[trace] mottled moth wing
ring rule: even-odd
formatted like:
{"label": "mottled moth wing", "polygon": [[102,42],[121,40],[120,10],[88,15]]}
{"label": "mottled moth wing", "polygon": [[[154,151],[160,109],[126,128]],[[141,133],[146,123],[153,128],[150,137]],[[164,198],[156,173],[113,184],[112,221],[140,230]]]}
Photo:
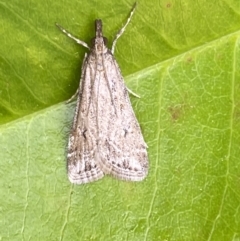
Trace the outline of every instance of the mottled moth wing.
{"label": "mottled moth wing", "polygon": [[[119,68],[112,54],[109,49],[102,57],[98,57],[98,68],[97,73],[93,73],[93,75],[99,76],[96,80],[96,92],[97,99],[92,102],[97,103],[97,108],[99,139],[97,147],[98,148],[96,156],[97,158],[97,162],[105,174],[109,174],[120,179],[134,181],[139,181],[145,178],[148,172],[148,167],[147,146],[144,141],[139,125],[132,108],[127,89],[125,86],[124,81]],[[102,66],[102,69],[98,69]]]}
{"label": "mottled moth wing", "polygon": [[93,109],[91,91],[93,80],[92,78],[91,67],[89,66],[85,56],[85,60],[83,61],[82,72],[78,94],[77,106],[75,112],[74,120],[72,128],[69,139],[67,160],[68,162],[68,175],[69,179],[72,183],[79,184],[91,182],[95,181],[102,178],[104,174],[97,164],[95,155],[96,151],[97,136],[96,115],[96,111]]}

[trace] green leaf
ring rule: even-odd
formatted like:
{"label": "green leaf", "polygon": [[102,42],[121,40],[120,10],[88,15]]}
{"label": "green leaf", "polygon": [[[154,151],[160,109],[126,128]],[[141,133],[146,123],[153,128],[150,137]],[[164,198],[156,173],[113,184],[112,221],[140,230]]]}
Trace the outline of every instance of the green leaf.
{"label": "green leaf", "polygon": [[86,50],[61,33],[55,26],[56,21],[76,36],[89,43],[94,34],[93,20],[100,17],[103,21],[105,35],[111,43],[115,34],[125,21],[134,2],[90,1],[52,1],[44,2],[34,1],[1,1],[0,6],[1,40],[0,51],[0,144],[1,206],[0,240],[7,240],[183,240],[240,240],[240,190],[239,186],[240,166],[239,162],[240,150],[240,47],[240,8],[238,2],[229,0],[211,1],[202,0],[196,1],[139,1],[135,15],[117,45],[115,56],[121,68],[127,86],[142,98],[130,97],[149,149],[150,171],[146,180],[138,183],[120,181],[108,176],[97,182],[85,185],[74,186],[68,181],[66,171],[66,149],[69,132],[73,118],[76,102],[66,104],[65,100],[69,99],[78,87],[83,57]]}

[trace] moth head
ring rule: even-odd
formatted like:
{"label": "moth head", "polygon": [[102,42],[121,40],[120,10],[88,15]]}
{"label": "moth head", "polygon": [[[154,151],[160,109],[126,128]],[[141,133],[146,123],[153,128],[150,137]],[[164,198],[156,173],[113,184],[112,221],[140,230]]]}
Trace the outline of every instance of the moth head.
{"label": "moth head", "polygon": [[95,38],[92,39],[92,45],[95,49],[95,51],[100,53],[105,52],[106,49],[107,51],[107,42],[108,42],[107,38],[103,36],[102,29],[102,21],[100,19],[96,19],[98,20],[95,20]]}

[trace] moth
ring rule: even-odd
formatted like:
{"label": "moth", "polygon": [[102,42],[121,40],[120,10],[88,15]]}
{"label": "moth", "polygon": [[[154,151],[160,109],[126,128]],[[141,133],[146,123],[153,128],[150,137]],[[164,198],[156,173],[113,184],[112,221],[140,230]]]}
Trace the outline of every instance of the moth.
{"label": "moth", "polygon": [[93,39],[91,48],[81,40],[76,38],[62,27],[58,24],[56,24],[59,29],[69,37],[90,50],[89,54],[85,54],[81,71],[80,85],[76,94],[78,96],[74,119],[69,139],[67,159],[68,175],[70,182],[77,184],[89,183],[100,179],[108,174],[119,179],[130,181],[141,181],[147,176],[148,170],[148,165],[147,146],[143,138],[139,124],[133,111],[125,84],[118,65],[113,55],[116,42],[123,32],[130,21],[136,7],[135,3],[125,24],[117,34],[113,42],[111,50],[106,47],[107,39],[103,36],[102,27],[102,21],[99,19],[95,20],[95,36]]}

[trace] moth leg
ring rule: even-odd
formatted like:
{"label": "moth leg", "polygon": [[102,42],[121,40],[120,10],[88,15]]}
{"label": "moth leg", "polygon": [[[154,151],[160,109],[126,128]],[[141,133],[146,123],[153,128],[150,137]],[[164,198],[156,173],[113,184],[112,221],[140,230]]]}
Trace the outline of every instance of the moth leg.
{"label": "moth leg", "polygon": [[66,103],[70,103],[75,97],[76,99],[76,95],[77,96],[79,92],[79,88],[78,88],[74,95],[71,96],[70,99],[67,100]]}
{"label": "moth leg", "polygon": [[131,20],[132,17],[135,11],[137,3],[135,2],[130,13],[130,15],[127,20],[127,21],[123,27],[119,30],[115,37],[112,45],[112,48],[111,51],[113,55],[115,47],[117,41],[123,33],[125,30],[125,29]]}
{"label": "moth leg", "polygon": [[[79,93],[80,86],[76,91],[74,95],[72,96],[71,97],[71,98],[66,101],[66,103],[70,103]],[[83,64],[82,68],[81,83],[82,81],[84,73],[84,69],[83,71],[84,67],[84,64]],[[87,56],[86,52],[84,58],[83,63],[84,63],[85,63]]]}
{"label": "moth leg", "polygon": [[142,98],[141,97],[128,88],[126,87],[128,92],[132,95],[138,98]]}
{"label": "moth leg", "polygon": [[78,39],[71,34],[60,25],[57,23],[54,24],[65,34],[70,38],[77,42],[77,43],[90,50],[90,48],[87,43],[86,43],[83,41],[79,39]]}

